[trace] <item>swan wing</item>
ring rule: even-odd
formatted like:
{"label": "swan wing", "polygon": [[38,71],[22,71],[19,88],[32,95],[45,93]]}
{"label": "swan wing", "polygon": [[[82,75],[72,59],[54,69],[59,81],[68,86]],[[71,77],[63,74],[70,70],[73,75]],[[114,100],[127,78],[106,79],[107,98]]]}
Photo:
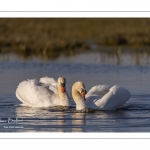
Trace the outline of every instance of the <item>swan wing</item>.
{"label": "swan wing", "polygon": [[26,105],[28,106],[35,107],[40,107],[53,106],[57,98],[56,99],[56,95],[54,98],[54,92],[50,90],[49,89],[42,86],[39,86],[37,81],[36,79],[32,79],[30,80],[24,81],[19,84],[16,90],[16,97],[22,102]]}
{"label": "swan wing", "polygon": [[50,78],[46,76],[47,77],[44,77],[40,78],[39,82],[45,85],[57,85],[57,83],[55,79],[54,78]]}
{"label": "swan wing", "polygon": [[110,88],[108,93],[107,93],[103,96],[94,95],[89,97],[86,101],[87,107],[95,109],[106,110],[114,110],[119,107],[126,103],[129,99],[131,95],[130,96],[130,92],[126,89],[122,87],[116,85]]}
{"label": "swan wing", "polygon": [[46,76],[47,77],[44,77],[40,78],[39,82],[45,87],[47,87],[48,86],[50,90],[51,90],[56,94],[58,94],[58,89],[57,91],[58,85],[58,84],[54,78],[50,78]]}
{"label": "swan wing", "polygon": [[110,86],[108,85],[97,85],[93,87],[88,91],[87,95],[86,93],[86,98],[93,96],[100,96],[101,95],[102,96],[109,92]]}

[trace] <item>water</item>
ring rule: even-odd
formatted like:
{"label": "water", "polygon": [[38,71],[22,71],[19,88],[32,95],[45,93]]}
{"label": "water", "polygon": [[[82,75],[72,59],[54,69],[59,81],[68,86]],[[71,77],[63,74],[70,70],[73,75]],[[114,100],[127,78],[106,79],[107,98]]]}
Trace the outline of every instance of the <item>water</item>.
{"label": "water", "polygon": [[[31,59],[27,60],[15,54],[1,54],[0,57],[0,119],[0,132],[71,132],[150,132],[150,85],[149,87],[150,79],[150,65],[149,63],[150,59],[148,54],[143,53],[139,54],[123,53],[119,55],[108,55],[110,54],[96,51],[92,51],[87,53],[80,53],[73,56],[65,57],[67,56],[61,56],[54,60],[43,60],[33,56]],[[20,102],[15,95],[15,91],[18,84],[22,81],[27,79],[44,77],[45,76],[53,77],[56,79],[60,76],[67,78],[67,90],[71,99],[72,110],[75,110],[75,104],[72,99],[71,90],[72,84],[77,81],[84,81],[87,91],[93,86],[99,84],[118,85],[123,86],[131,92],[131,97],[127,103],[122,108],[115,111],[97,111],[89,113],[81,113],[69,112],[65,110],[53,108],[31,108],[18,106]]]}

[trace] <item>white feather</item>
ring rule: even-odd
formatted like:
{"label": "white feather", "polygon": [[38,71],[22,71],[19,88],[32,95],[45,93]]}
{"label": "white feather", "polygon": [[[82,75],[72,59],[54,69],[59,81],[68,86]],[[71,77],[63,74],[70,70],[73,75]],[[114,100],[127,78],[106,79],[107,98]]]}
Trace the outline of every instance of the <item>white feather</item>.
{"label": "white feather", "polygon": [[22,82],[18,85],[18,86],[16,90],[16,97],[24,104],[28,106],[35,107],[45,107],[54,106],[58,104],[59,104],[59,98],[57,93],[56,95],[53,91],[46,87],[42,86],[39,85],[37,80],[35,79],[28,80],[30,79],[27,80]]}
{"label": "white feather", "polygon": [[50,78],[46,76],[47,77],[44,77],[40,78],[39,82],[44,84],[47,85],[57,85],[57,83],[55,79],[54,78]]}
{"label": "white feather", "polygon": [[108,85],[98,85],[100,86],[95,86],[89,90],[89,91],[86,96],[86,105],[88,108],[104,110],[113,110],[121,106],[127,102],[130,97],[130,92],[126,89],[122,87],[115,85],[112,87],[110,89]]}
{"label": "white feather", "polygon": [[39,82],[42,83],[43,86],[46,87],[48,86],[50,90],[51,90],[56,94],[58,94],[58,89],[57,91],[58,85],[58,84],[55,79],[51,78],[50,78],[46,76],[47,77],[44,77],[40,78]]}
{"label": "white feather", "polygon": [[86,93],[86,98],[92,95],[94,96],[95,94],[95,96],[98,95],[103,95],[107,93],[109,91],[110,87],[109,85],[97,85],[93,87],[88,91],[87,95]]}

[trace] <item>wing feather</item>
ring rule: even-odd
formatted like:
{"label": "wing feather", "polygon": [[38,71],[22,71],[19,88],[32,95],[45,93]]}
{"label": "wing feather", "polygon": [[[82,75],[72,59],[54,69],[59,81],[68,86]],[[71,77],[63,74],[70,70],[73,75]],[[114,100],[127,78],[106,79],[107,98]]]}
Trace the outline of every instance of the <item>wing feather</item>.
{"label": "wing feather", "polygon": [[48,86],[50,90],[51,90],[56,94],[58,94],[58,89],[57,91],[58,85],[58,84],[54,78],[50,78],[46,76],[47,77],[44,77],[40,78],[39,82],[42,83],[43,86],[46,87]]}
{"label": "wing feather", "polygon": [[129,99],[131,95],[130,96],[130,92],[126,89],[122,87],[115,85],[114,86],[110,88],[109,92],[107,93],[103,96],[102,97],[99,93],[99,97],[98,95],[89,96],[91,97],[87,98],[87,102],[86,103],[89,108],[105,110],[114,110],[119,107],[126,103]]}
{"label": "wing feather", "polygon": [[87,98],[91,96],[97,96],[102,95],[102,96],[109,92],[110,86],[108,85],[97,85],[93,87],[88,91],[87,95],[86,93],[86,98]]}
{"label": "wing feather", "polygon": [[39,106],[41,107],[48,106],[50,103],[52,106],[53,102],[52,100],[51,102],[51,97],[55,93],[46,88],[42,86],[39,86],[37,80],[35,79],[30,79],[32,80],[27,80],[20,83],[17,88],[16,91],[16,96],[20,101],[29,106]]}
{"label": "wing feather", "polygon": [[50,78],[46,76],[47,77],[44,77],[40,78],[39,82],[47,86],[50,85],[57,85],[57,83],[55,79],[54,78]]}

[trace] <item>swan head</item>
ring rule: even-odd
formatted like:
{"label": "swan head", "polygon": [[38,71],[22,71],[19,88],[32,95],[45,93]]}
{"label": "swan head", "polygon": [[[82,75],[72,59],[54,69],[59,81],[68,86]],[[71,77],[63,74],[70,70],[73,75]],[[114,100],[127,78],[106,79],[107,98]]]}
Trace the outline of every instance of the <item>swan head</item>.
{"label": "swan head", "polygon": [[60,86],[62,94],[63,93],[65,93],[66,92],[65,87],[66,83],[66,79],[62,77],[59,77],[58,80],[58,86]]}
{"label": "swan head", "polygon": [[76,81],[78,82],[75,82],[72,88],[76,89],[76,91],[78,91],[81,97],[85,100],[86,89],[84,83],[80,81]]}

